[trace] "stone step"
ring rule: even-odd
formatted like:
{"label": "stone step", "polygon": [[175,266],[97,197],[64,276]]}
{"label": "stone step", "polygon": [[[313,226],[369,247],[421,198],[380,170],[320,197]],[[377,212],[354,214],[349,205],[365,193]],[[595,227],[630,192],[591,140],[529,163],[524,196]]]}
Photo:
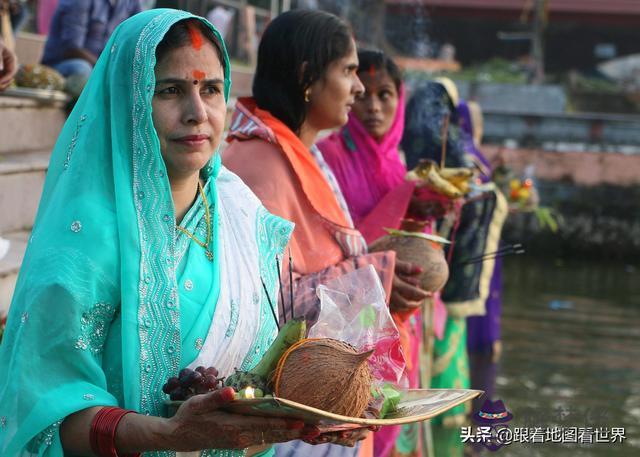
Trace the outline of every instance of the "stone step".
{"label": "stone step", "polygon": [[2,258],[0,258],[0,316],[6,315],[13,295],[18,274],[26,249],[28,237],[30,236],[30,231],[19,231],[4,234],[1,236],[11,242],[8,253]]}
{"label": "stone step", "polygon": [[44,184],[45,176],[49,161],[50,150],[43,151],[25,152],[0,155],[0,216],[0,234],[4,233],[30,229],[33,224]]}
{"label": "stone step", "polygon": [[0,155],[17,152],[52,149],[66,118],[66,114],[62,108],[64,103],[60,101],[45,101],[32,98],[7,96],[2,95],[0,99],[0,139]]}

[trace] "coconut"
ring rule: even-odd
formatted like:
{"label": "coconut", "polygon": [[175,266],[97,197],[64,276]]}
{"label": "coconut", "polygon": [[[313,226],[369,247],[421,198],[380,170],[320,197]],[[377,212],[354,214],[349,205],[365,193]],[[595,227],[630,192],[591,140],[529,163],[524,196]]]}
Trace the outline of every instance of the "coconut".
{"label": "coconut", "polygon": [[449,276],[449,270],[442,245],[435,241],[430,240],[421,236],[425,223],[406,219],[401,226],[402,232],[396,231],[377,240],[371,245],[369,251],[374,252],[392,250],[396,252],[398,259],[416,264],[424,271],[418,276],[422,290],[436,292],[445,286]]}
{"label": "coconut", "polygon": [[359,353],[349,344],[333,339],[322,338],[318,339],[304,339],[292,346],[281,358],[273,376],[274,391],[276,396],[290,400],[329,412],[351,417],[361,417],[366,409],[371,397],[371,385],[372,379],[367,359],[373,351]]}

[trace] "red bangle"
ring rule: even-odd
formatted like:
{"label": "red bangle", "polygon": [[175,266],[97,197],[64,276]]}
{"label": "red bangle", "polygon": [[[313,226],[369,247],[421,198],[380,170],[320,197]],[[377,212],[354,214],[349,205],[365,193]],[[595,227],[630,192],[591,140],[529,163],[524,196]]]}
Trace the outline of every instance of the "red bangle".
{"label": "red bangle", "polygon": [[117,427],[121,419],[126,415],[135,411],[114,407],[104,407],[95,415],[92,421],[90,432],[90,442],[93,453],[100,457],[139,457],[141,453],[129,454],[120,456],[117,451],[115,445],[115,436]]}

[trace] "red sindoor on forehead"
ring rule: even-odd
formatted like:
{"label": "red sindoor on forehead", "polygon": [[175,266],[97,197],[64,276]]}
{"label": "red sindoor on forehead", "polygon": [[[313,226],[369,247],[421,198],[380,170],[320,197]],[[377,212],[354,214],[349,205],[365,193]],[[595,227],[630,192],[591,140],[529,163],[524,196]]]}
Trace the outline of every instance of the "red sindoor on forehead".
{"label": "red sindoor on forehead", "polygon": [[203,44],[203,39],[202,35],[198,29],[193,23],[189,23],[187,27],[188,27],[188,31],[190,36],[192,46],[196,51],[200,50]]}
{"label": "red sindoor on forehead", "polygon": [[205,72],[204,72],[200,70],[193,70],[192,75],[196,80],[200,80],[204,79],[206,75]]}

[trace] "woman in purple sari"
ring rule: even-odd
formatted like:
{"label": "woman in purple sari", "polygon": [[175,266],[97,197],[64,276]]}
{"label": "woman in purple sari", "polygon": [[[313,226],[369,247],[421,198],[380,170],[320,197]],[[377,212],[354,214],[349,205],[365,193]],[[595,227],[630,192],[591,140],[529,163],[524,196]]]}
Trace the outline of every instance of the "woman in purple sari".
{"label": "woman in purple sari", "polygon": [[[482,316],[472,316],[467,318],[467,344],[470,366],[471,384],[472,388],[484,390],[488,398],[493,398],[495,390],[496,365],[501,353],[500,325],[502,298],[502,259],[496,259],[494,269],[489,288],[489,293],[485,303],[486,314]],[[481,180],[485,183],[490,181],[492,172],[491,164],[479,149],[482,137],[483,129],[482,115],[480,107],[477,103],[461,101],[457,108],[463,143],[465,151],[481,171]]]}

